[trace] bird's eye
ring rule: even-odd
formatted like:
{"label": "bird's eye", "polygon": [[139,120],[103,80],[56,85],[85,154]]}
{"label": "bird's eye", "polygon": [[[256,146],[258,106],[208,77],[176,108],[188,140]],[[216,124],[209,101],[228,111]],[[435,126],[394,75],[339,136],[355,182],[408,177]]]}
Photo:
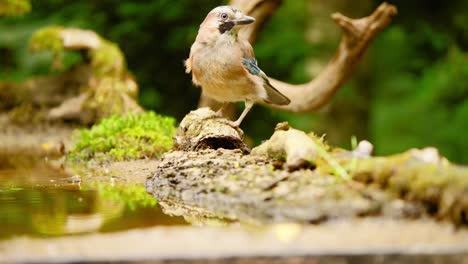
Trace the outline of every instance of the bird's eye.
{"label": "bird's eye", "polygon": [[228,18],[228,14],[227,13],[223,13],[219,16],[224,20],[226,20]]}

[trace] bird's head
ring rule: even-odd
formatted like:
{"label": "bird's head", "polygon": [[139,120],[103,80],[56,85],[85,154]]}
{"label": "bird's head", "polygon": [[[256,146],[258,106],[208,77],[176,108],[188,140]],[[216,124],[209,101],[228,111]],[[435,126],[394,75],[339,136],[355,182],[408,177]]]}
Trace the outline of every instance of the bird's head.
{"label": "bird's head", "polygon": [[241,11],[233,7],[229,6],[220,6],[215,8],[209,13],[200,27],[202,29],[204,28],[209,29],[216,29],[219,34],[236,34],[239,30],[241,25],[247,25],[252,23],[256,20],[252,17],[244,15]]}

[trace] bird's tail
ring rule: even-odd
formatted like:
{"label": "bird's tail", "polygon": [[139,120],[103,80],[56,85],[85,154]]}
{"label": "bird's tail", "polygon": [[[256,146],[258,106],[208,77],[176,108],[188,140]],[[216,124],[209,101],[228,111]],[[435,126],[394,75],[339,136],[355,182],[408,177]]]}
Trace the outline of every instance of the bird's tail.
{"label": "bird's tail", "polygon": [[262,78],[265,80],[264,85],[265,91],[266,89],[267,96],[264,100],[266,103],[280,105],[288,105],[291,101],[291,100],[280,92],[274,87],[271,84],[268,79],[269,78]]}

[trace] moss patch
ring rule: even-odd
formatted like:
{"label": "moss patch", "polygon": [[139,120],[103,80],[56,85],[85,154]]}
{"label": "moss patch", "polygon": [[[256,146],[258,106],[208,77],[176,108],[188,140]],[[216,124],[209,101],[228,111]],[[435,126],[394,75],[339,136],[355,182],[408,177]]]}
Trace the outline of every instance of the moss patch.
{"label": "moss patch", "polygon": [[89,56],[91,59],[91,64],[93,68],[95,76],[115,76],[119,77],[126,69],[126,64],[124,56],[120,48],[115,44],[111,42],[101,39],[101,45],[97,49],[89,51]]}
{"label": "moss patch", "polygon": [[423,204],[429,214],[434,216],[439,219],[446,219],[458,225],[468,225],[468,168],[451,164],[447,162],[431,163],[422,162],[411,155],[411,151],[387,157],[378,157],[369,159],[358,160],[356,169],[352,172],[355,180],[368,184],[374,184],[387,191],[392,193],[405,200],[419,202]]}
{"label": "moss patch", "polygon": [[141,111],[139,107],[127,93],[130,90],[126,89],[131,86],[126,84],[125,82],[119,79],[110,77],[102,77],[95,87],[88,88],[87,99],[82,103],[83,110],[92,112],[96,119],[98,120],[115,115],[121,115],[130,112],[137,112]]}
{"label": "moss patch", "polygon": [[[72,83],[78,83],[80,95],[69,93],[68,86],[60,90],[67,91],[67,93],[61,94],[62,100],[56,100],[51,104],[47,105],[45,114],[37,118],[48,121],[73,120],[86,125],[93,124],[102,119],[115,115],[140,112],[144,110],[137,104],[138,92],[138,85],[132,74],[128,71],[124,54],[117,44],[111,42],[101,37],[92,31],[75,28],[69,28],[58,26],[49,26],[37,30],[30,39],[29,48],[30,52],[38,52],[47,51],[53,54],[52,68],[61,72],[56,79],[47,77],[35,78],[22,84],[34,93],[36,89],[43,91],[44,86],[67,86]],[[82,57],[82,64],[75,64],[71,69],[64,72],[63,59],[66,54],[74,54]],[[11,89],[16,96],[16,90],[0,83],[0,97],[11,97]],[[87,70],[70,77],[68,75],[79,67]],[[31,104],[34,112],[40,104]],[[44,81],[46,80],[57,81],[57,84]],[[32,121],[26,118],[22,123]],[[48,98],[47,94],[38,98]],[[58,96],[54,91],[54,99]]]}
{"label": "moss patch", "polygon": [[53,66],[59,68],[62,62],[64,52],[65,52],[61,35],[61,31],[63,30],[63,27],[57,26],[51,26],[40,29],[33,34],[29,42],[29,50],[32,52],[47,51],[51,51],[54,57]]}
{"label": "moss patch", "polygon": [[123,160],[147,158],[157,158],[163,153],[171,149],[173,144],[172,138],[175,132],[175,119],[158,115],[153,112],[146,112],[138,114],[131,114],[121,117],[115,116],[102,120],[99,124],[95,125],[90,129],[80,130],[73,136],[74,145],[67,158],[73,161],[88,161],[92,159],[96,159],[101,161],[110,160]]}
{"label": "moss patch", "polygon": [[[126,75],[127,71],[125,57],[118,45],[98,36],[99,44],[95,47],[84,46],[80,48],[87,51],[86,55],[89,60],[96,78],[107,77],[120,78]],[[63,53],[67,50],[75,50],[80,49],[73,45],[65,47],[64,40],[64,34],[68,33],[68,35],[75,36],[77,39],[88,31],[72,28],[66,28],[59,26],[49,26],[37,30],[32,36],[29,43],[29,48],[31,52],[50,51],[54,54],[56,60],[56,64],[62,63]]]}
{"label": "moss patch", "polygon": [[29,43],[29,49],[34,52],[38,51],[49,50],[55,53],[63,52],[64,47],[63,46],[63,42],[60,34],[64,27],[56,26],[50,26],[41,29],[35,32],[32,36]]}
{"label": "moss patch", "polygon": [[31,5],[29,1],[27,0],[1,0],[0,3],[0,16],[17,16],[22,15],[28,13],[31,9]]}

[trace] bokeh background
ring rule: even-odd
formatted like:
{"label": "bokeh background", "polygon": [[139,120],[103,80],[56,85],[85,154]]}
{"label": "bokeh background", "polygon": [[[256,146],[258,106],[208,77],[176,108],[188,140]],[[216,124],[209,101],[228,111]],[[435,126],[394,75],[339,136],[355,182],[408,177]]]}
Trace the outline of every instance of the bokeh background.
{"label": "bokeh background", "polygon": [[[398,6],[399,14],[388,28],[383,31],[371,45],[354,75],[338,93],[330,104],[317,113],[296,114],[274,111],[258,106],[252,111],[242,125],[247,134],[257,142],[269,137],[275,124],[286,119],[295,127],[325,135],[330,143],[349,148],[353,137],[370,140],[375,146],[376,154],[390,154],[414,147],[435,146],[452,161],[468,164],[468,0],[441,1],[431,0],[398,0],[389,2]],[[187,57],[199,25],[209,11],[226,1],[204,0],[154,0],[150,1],[116,0],[32,0],[32,11],[22,17],[0,18],[0,80],[21,81],[33,76],[58,73],[51,69],[52,54],[29,54],[27,47],[29,38],[36,29],[49,25],[59,25],[92,29],[104,37],[119,44],[126,56],[129,68],[135,76],[140,86],[139,101],[145,108],[180,119],[189,111],[197,107],[200,90],[192,86],[190,76],[184,73],[183,60]],[[338,11],[350,17],[368,16],[381,1],[373,0],[284,0],[283,5],[265,27],[254,46],[259,64],[267,74],[275,78],[294,83],[306,82],[320,71],[332,56],[339,42],[341,33],[330,18],[330,13]],[[80,60],[80,55],[71,53],[65,55],[65,65],[71,65]]]}

